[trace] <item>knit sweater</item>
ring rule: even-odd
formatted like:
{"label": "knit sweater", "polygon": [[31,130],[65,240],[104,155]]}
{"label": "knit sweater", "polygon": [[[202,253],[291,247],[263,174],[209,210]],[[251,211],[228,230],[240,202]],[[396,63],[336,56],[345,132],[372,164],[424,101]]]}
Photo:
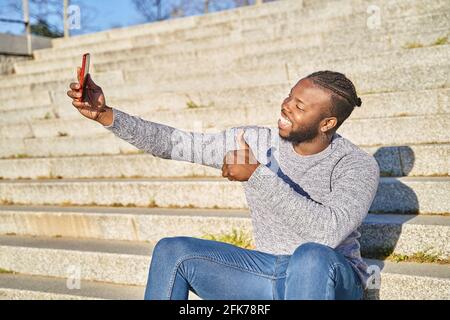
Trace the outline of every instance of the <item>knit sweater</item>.
{"label": "knit sweater", "polygon": [[299,245],[309,242],[314,242],[326,245],[343,254],[355,270],[365,286],[368,278],[367,266],[361,257],[358,239],[360,235],[358,229],[366,216],[376,193],[379,181],[379,168],[375,159],[352,143],[338,134],[334,134],[327,148],[316,154],[304,156],[295,151],[292,143],[280,137],[277,128],[254,126],[235,127],[216,133],[188,132],[134,116],[113,108],[113,123],[105,128],[137,148],[160,158],[197,163],[221,169],[226,152],[240,148],[237,139],[238,131],[244,130],[244,138],[260,164],[247,181],[242,183],[252,220],[256,249],[271,254],[292,254]]}

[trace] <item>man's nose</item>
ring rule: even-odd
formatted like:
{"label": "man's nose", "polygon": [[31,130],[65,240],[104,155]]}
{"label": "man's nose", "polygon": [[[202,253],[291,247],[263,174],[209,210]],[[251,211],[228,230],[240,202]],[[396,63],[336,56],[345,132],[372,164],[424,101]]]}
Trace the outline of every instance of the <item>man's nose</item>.
{"label": "man's nose", "polygon": [[286,98],[283,102],[281,106],[282,107],[281,109],[286,111],[288,112],[292,111],[290,109],[290,103],[289,105],[290,99],[288,98]]}

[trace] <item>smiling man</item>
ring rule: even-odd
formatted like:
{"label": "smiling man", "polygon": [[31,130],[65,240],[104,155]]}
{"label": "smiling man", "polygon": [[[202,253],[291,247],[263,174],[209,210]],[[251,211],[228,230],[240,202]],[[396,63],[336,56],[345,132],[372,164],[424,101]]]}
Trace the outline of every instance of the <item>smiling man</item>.
{"label": "smiling man", "polygon": [[73,98],[73,104],[84,116],[97,121],[120,138],[155,156],[167,159],[194,162],[222,169],[222,175],[232,181],[242,181],[252,220],[256,250],[250,250],[219,242],[188,237],[163,238],[157,244],[153,252],[145,295],[145,299],[187,299],[189,289],[204,299],[361,299],[368,280],[367,266],[361,258],[358,228],[367,214],[376,192],[379,180],[379,169],[375,159],[335,132],[361,102],[351,81],[339,72],[320,71],[301,79],[293,88],[281,105],[281,113],[277,128],[250,126],[237,127],[213,134],[189,132],[139,118],[106,106],[102,90],[89,77],[86,102],[79,101],[79,84],[72,83],[68,95]]}

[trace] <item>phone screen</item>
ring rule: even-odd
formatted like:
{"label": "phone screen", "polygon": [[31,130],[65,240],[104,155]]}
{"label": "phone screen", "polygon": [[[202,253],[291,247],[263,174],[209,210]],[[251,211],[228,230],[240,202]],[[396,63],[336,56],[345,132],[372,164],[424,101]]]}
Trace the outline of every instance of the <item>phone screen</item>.
{"label": "phone screen", "polygon": [[82,60],[82,64],[80,76],[80,84],[82,96],[82,101],[84,100],[85,94],[84,96],[85,92],[86,79],[89,72],[90,58],[90,54],[89,53],[85,54],[84,53]]}

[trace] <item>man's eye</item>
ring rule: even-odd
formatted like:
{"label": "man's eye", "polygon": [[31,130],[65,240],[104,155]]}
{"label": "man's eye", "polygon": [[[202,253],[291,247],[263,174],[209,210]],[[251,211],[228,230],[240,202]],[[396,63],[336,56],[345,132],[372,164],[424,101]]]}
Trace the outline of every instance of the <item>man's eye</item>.
{"label": "man's eye", "polygon": [[299,110],[304,111],[304,109],[298,105],[295,106],[299,109]]}

